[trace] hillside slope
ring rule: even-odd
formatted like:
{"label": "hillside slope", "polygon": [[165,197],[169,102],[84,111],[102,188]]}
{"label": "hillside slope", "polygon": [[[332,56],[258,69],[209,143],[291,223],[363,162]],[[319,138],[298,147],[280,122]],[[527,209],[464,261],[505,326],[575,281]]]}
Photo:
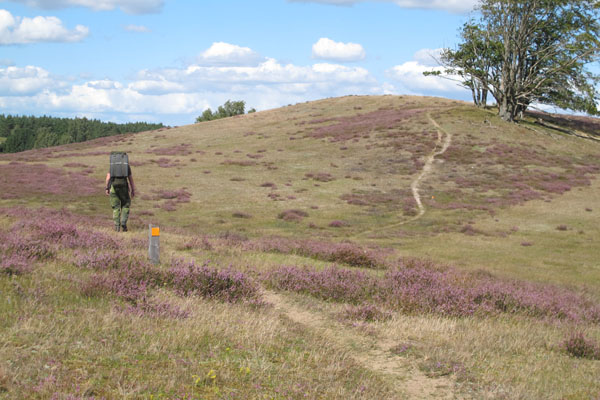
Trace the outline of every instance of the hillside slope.
{"label": "hillside slope", "polygon": [[[407,96],[351,96],[307,103],[181,127],[100,139],[83,143],[0,156],[1,251],[0,290],[7,294],[0,304],[0,361],[0,385],[0,395],[50,397],[54,394],[103,397],[238,398],[243,392],[252,398],[592,398],[599,393],[600,351],[600,265],[598,260],[600,229],[600,143],[551,126],[533,117],[519,124],[507,124],[490,112],[457,101]],[[115,150],[128,151],[137,188],[127,235],[112,232],[109,204],[103,192],[109,152]],[[145,265],[148,223],[161,226],[161,266]],[[23,348],[40,348],[44,355],[37,362],[19,351]],[[568,341],[593,350],[575,358]],[[593,120],[576,131],[595,134]],[[585,335],[579,343],[573,332]]]}

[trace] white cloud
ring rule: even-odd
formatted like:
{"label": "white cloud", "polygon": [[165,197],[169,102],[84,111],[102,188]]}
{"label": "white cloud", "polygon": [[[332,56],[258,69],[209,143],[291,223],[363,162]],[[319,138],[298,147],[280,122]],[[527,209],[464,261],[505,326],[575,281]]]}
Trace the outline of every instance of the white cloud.
{"label": "white cloud", "polygon": [[270,85],[284,88],[299,85],[309,85],[304,90],[312,90],[321,87],[332,87],[340,85],[351,85],[370,86],[377,83],[365,68],[351,67],[335,64],[321,63],[310,66],[298,66],[291,64],[284,65],[273,59],[269,58],[255,66],[223,66],[219,67],[211,66],[192,65],[182,69],[144,70],[139,73],[136,82],[132,83],[134,88],[144,93],[159,93],[178,89],[185,92],[192,92],[200,90],[228,90],[233,85],[250,89],[257,85]]}
{"label": "white cloud", "polygon": [[129,32],[142,33],[148,33],[152,31],[147,27],[145,26],[136,25],[130,24],[132,25],[127,25],[123,27],[124,30]]}
{"label": "white cloud", "polygon": [[437,9],[449,11],[455,13],[462,13],[470,11],[476,6],[479,0],[287,0],[291,2],[307,2],[327,4],[349,6],[362,2],[374,1],[394,3],[401,7],[406,8],[433,9]]}
{"label": "white cloud", "polygon": [[264,59],[257,53],[247,47],[243,47],[223,42],[215,42],[209,48],[199,55],[197,60],[199,64],[206,65],[222,66],[231,65],[255,65]]}
{"label": "white cloud", "polygon": [[439,92],[456,92],[459,86],[457,82],[437,76],[425,76],[422,72],[429,71],[436,71],[443,72],[444,67],[432,67],[420,64],[416,61],[410,61],[394,67],[387,71],[388,76],[399,82],[401,86],[405,88],[413,94],[423,94],[430,91]]}
{"label": "white cloud", "polygon": [[[416,52],[413,57],[413,60],[397,65],[386,71],[386,73],[394,82],[393,88],[396,92],[419,95],[438,95],[455,98],[469,99],[470,92],[460,85],[460,76],[444,74],[445,68],[439,65],[435,60],[439,55],[442,49],[423,49]],[[440,72],[442,76],[426,76],[422,73],[432,71]]]}
{"label": "white cloud", "polygon": [[164,4],[164,0],[11,0],[13,1],[26,4],[29,6],[45,9],[60,9],[70,7],[81,7],[90,8],[96,11],[107,11],[119,8],[126,13],[136,15],[160,12]]}
{"label": "white cloud", "polygon": [[49,72],[41,68],[33,66],[29,66],[21,68],[19,67],[10,66],[5,68],[0,68],[0,96],[6,97],[19,96],[29,96],[37,94],[44,90],[61,88],[63,84],[50,76]]}
{"label": "white cloud", "polygon": [[8,67],[0,70],[0,107],[5,113],[32,114],[43,113],[68,116],[81,115],[93,115],[111,120],[130,121],[131,115],[147,117],[142,119],[176,125],[190,123],[208,107],[215,108],[229,99],[245,100],[248,107],[254,107],[260,110],[305,101],[350,94],[383,94],[384,90],[366,69],[330,63],[318,63],[306,66],[284,64],[269,58],[255,65],[230,65],[222,66],[194,64],[183,68],[177,68],[140,71],[131,82],[122,82],[106,79],[102,80],[84,79],[73,81],[56,77],[39,67]]}
{"label": "white cloud", "polygon": [[[454,98],[468,98],[469,92],[456,81],[460,78],[456,76],[450,76],[443,74],[445,67],[433,67],[421,64],[416,61],[409,61],[396,66],[386,71],[388,76],[397,82],[397,90],[404,93],[419,95],[433,95],[444,96]],[[426,76],[422,73],[426,71],[437,71],[442,72],[442,76]]]}
{"label": "white cloud", "polygon": [[440,66],[438,60],[440,60],[441,54],[443,50],[441,47],[437,49],[422,49],[416,52],[413,57],[413,60],[417,62],[422,65],[434,67]]}
{"label": "white cloud", "polygon": [[39,16],[32,18],[22,17],[15,17],[7,10],[0,9],[0,45],[23,44],[42,42],[75,42],[83,40],[89,33],[89,28],[78,24],[73,30],[69,30],[64,27],[61,20],[55,17],[45,17]]}
{"label": "white cloud", "polygon": [[312,47],[312,54],[313,58],[320,59],[342,62],[346,62],[362,60],[365,58],[365,51],[360,44],[336,42],[328,38],[320,38]]}

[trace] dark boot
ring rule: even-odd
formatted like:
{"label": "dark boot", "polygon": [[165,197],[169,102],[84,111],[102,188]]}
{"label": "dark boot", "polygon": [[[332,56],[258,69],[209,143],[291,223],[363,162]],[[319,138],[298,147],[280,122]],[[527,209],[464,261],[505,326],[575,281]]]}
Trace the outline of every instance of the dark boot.
{"label": "dark boot", "polygon": [[128,230],[126,225],[121,225],[121,229],[123,232],[127,232]]}

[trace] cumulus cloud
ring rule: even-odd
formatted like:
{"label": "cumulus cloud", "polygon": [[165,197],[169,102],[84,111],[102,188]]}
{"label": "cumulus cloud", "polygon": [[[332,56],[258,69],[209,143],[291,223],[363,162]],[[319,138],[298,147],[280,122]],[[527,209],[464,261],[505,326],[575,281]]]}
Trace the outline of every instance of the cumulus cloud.
{"label": "cumulus cloud", "polygon": [[[250,108],[264,109],[278,107],[286,104],[350,94],[383,94],[384,90],[366,69],[331,63],[317,63],[305,66],[283,63],[271,58],[267,58],[253,65],[207,65],[198,63],[180,68],[170,68],[140,71],[130,82],[121,82],[107,79],[99,80],[80,78],[73,81],[56,77],[39,67],[9,67],[0,69],[0,107],[7,113],[48,113],[54,115],[92,115],[112,120],[130,120],[131,115],[146,116],[145,120],[162,122],[174,125],[190,123],[208,107],[215,108],[229,99],[244,99]],[[220,53],[213,51],[206,55],[217,57]],[[244,49],[242,54],[255,53]],[[230,48],[235,50],[244,48],[235,46]]]}
{"label": "cumulus cloud", "polygon": [[148,28],[149,27],[143,26],[130,24],[123,27],[124,30],[129,32],[140,33],[148,33],[152,31]]}
{"label": "cumulus cloud", "polygon": [[22,17],[16,17],[6,10],[0,9],[0,45],[23,44],[27,44],[41,42],[75,42],[83,40],[89,33],[89,28],[78,24],[72,31],[65,28],[61,20],[55,17],[45,17],[39,16],[32,18]]}
{"label": "cumulus cloud", "polygon": [[160,12],[164,4],[164,0],[11,0],[19,3],[23,3],[29,6],[45,9],[59,9],[71,7],[81,7],[90,8],[96,11],[106,11],[118,8],[126,13],[136,15]]}
{"label": "cumulus cloud", "polygon": [[[397,65],[386,71],[387,75],[395,81],[394,87],[398,90],[402,91],[406,93],[421,95],[443,95],[453,97],[461,97],[465,98],[469,92],[457,82],[461,79],[457,76],[448,75],[444,73],[445,68],[436,64],[434,57],[438,56],[441,49],[422,49],[415,53],[413,60]],[[436,71],[442,73],[442,76],[425,76],[423,73],[427,71]]]}
{"label": "cumulus cloud", "polygon": [[313,58],[333,61],[342,62],[347,62],[363,60],[365,57],[365,51],[360,44],[336,42],[328,38],[320,38],[312,47],[312,54]]}
{"label": "cumulus cloud", "polygon": [[413,60],[422,65],[427,66],[436,67],[440,65],[438,61],[440,60],[443,49],[441,48],[433,49],[429,49],[425,48],[427,49],[422,49],[416,52],[413,57]]}
{"label": "cumulus cloud", "polygon": [[202,65],[226,66],[229,65],[255,65],[264,59],[258,53],[247,47],[243,47],[223,42],[215,42],[206,50],[199,55],[197,59],[197,62]]}
{"label": "cumulus cloud", "polygon": [[204,89],[217,90],[226,90],[233,85],[250,88],[259,85],[271,85],[279,87],[285,90],[296,87],[303,91],[315,89],[319,87],[331,87],[350,84],[357,85],[372,85],[376,82],[365,68],[351,67],[336,64],[320,63],[309,66],[298,66],[291,64],[281,64],[273,58],[269,58],[255,66],[212,66],[192,65],[182,69],[143,70],[138,74],[136,82],[131,83],[135,89],[145,93],[161,93],[179,89],[186,92],[191,92]]}
{"label": "cumulus cloud", "polygon": [[327,4],[349,6],[362,2],[373,1],[394,3],[401,7],[406,8],[433,9],[437,9],[449,11],[455,13],[462,13],[470,11],[476,6],[479,0],[287,0],[291,2],[307,2]]}
{"label": "cumulus cloud", "polygon": [[9,97],[16,96],[29,96],[34,95],[48,89],[56,89],[65,86],[61,82],[52,77],[49,72],[41,68],[33,66],[20,67],[10,66],[5,68],[0,68],[0,96],[5,96]]}

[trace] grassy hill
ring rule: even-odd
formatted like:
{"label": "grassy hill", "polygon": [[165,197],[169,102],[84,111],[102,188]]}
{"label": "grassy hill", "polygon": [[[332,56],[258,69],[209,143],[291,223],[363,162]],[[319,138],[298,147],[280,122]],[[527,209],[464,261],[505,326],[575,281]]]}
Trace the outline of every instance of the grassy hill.
{"label": "grassy hill", "polygon": [[[600,144],[595,140],[600,122],[533,115],[520,124],[506,124],[491,112],[442,98],[352,96],[318,101],[177,128],[100,139],[88,142],[0,156],[0,231],[4,243],[0,246],[0,397],[159,398],[589,398],[600,395],[600,294],[599,250],[600,224]],[[102,192],[111,150],[123,150],[129,153],[137,189],[127,235],[112,232],[108,201]],[[161,226],[161,265],[152,267],[145,262],[148,223]]]}

